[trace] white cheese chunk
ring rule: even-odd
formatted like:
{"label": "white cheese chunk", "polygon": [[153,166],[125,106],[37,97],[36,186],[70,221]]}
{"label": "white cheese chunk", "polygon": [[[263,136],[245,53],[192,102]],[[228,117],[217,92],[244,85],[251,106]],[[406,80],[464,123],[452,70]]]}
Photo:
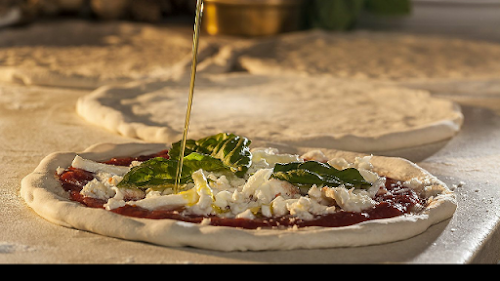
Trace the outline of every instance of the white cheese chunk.
{"label": "white cheese chunk", "polygon": [[251,150],[252,154],[252,161],[258,162],[262,160],[266,160],[264,161],[270,166],[274,166],[274,164],[279,163],[302,162],[303,162],[299,157],[298,155],[288,154],[278,154],[278,150],[275,148],[255,148]]}
{"label": "white cheese chunk", "polygon": [[294,202],[299,199],[293,199],[285,200],[282,196],[278,196],[271,202],[271,206],[272,214],[275,216],[283,216],[288,214],[289,212],[287,206],[287,200],[289,204]]}
{"label": "white cheese chunk", "polygon": [[242,191],[245,195],[250,196],[255,200],[262,204],[269,204],[276,196],[280,195],[285,198],[292,198],[296,196],[299,192],[298,188],[287,182],[271,178],[270,177],[274,169],[264,169],[257,171],[254,175],[249,178],[247,182],[243,187]]}
{"label": "white cheese chunk", "polygon": [[144,191],[134,188],[119,188],[115,186],[111,186],[110,188],[115,191],[115,196],[112,198],[119,200],[124,200],[125,198],[135,200],[144,198]]}
{"label": "white cheese chunk", "polygon": [[329,160],[328,163],[333,167],[339,170],[345,170],[343,169],[353,168],[357,169],[363,178],[368,182],[373,183],[380,178],[377,173],[373,172],[373,166],[370,161],[373,156],[366,156],[362,157],[356,157],[354,162],[352,163],[347,162],[344,158],[337,158]]}
{"label": "white cheese chunk", "polygon": [[306,153],[301,156],[302,159],[316,161],[325,163],[330,159],[320,150],[312,150]]}
{"label": "white cheese chunk", "polygon": [[114,196],[116,192],[106,186],[97,179],[95,178],[89,182],[84,186],[80,192],[81,195],[98,199],[106,200]]}
{"label": "white cheese chunk", "polygon": [[373,200],[368,192],[363,190],[356,190],[353,188],[347,189],[342,185],[338,187],[328,188],[325,193],[328,196],[336,200],[336,202],[343,210],[351,212],[360,212],[376,205],[376,201]]}
{"label": "white cheese chunk", "polygon": [[107,203],[103,205],[105,209],[109,211],[110,210],[116,209],[122,207],[126,205],[126,202],[123,200],[118,200],[114,198],[110,198],[107,202]]}
{"label": "white cheese chunk", "polygon": [[213,191],[209,185],[206,177],[202,169],[195,172],[191,175],[195,185],[192,189],[195,189],[198,197],[197,201],[189,207],[190,212],[200,215],[208,215],[213,213],[213,209],[212,205],[214,201]]}
{"label": "white cheese chunk", "polygon": [[225,190],[218,192],[215,196],[215,200],[214,204],[221,209],[226,209],[231,206],[230,205],[233,193],[227,190]]}
{"label": "white cheese chunk", "polygon": [[122,176],[129,172],[130,168],[128,167],[109,165],[101,163],[96,162],[91,160],[85,159],[77,155],[73,160],[71,165],[75,168],[77,168],[94,173],[99,172],[104,172]]}
{"label": "white cheese chunk", "polygon": [[150,210],[156,209],[160,207],[173,207],[171,208],[181,207],[189,203],[183,194],[173,194],[162,196],[151,197],[135,201],[130,201],[126,203],[130,205],[136,206]]}
{"label": "white cheese chunk", "polygon": [[248,209],[243,212],[237,215],[236,218],[237,218],[254,219],[255,217],[253,213],[252,213],[250,209]]}
{"label": "white cheese chunk", "polygon": [[57,175],[61,175],[66,169],[59,166],[56,170]]}
{"label": "white cheese chunk", "polygon": [[299,199],[290,204],[287,204],[287,207],[291,215],[292,215],[305,220],[309,220],[313,219],[315,215],[324,215],[335,211],[335,207],[330,207],[320,204],[316,201],[308,197],[300,197]]}

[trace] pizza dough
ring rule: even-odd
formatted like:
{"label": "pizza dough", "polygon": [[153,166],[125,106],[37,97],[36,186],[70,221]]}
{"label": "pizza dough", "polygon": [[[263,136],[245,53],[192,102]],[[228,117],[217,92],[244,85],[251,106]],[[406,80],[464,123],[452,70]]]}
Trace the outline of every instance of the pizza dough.
{"label": "pizza dough", "polygon": [[[0,32],[0,81],[19,83],[30,85],[37,85],[61,87],[86,88],[94,89],[102,85],[113,83],[121,83],[149,77],[161,77],[165,79],[182,75],[191,62],[192,42],[191,34],[170,28],[137,23],[117,22],[93,22],[72,20],[74,21],[38,23],[27,27],[15,29],[5,29]],[[200,60],[214,51],[207,42],[200,42],[199,53]]]}
{"label": "pizza dough", "polygon": [[[22,180],[21,194],[29,206],[43,218],[60,225],[89,231],[104,235],[123,239],[148,242],[160,245],[175,247],[188,246],[213,250],[230,251],[287,250],[305,248],[349,247],[385,243],[409,238],[426,230],[429,226],[451,217],[456,208],[456,201],[453,193],[439,180],[409,161],[399,158],[371,157],[376,172],[401,180],[416,178],[428,185],[439,185],[441,192],[433,197],[427,207],[419,215],[408,215],[387,219],[374,220],[350,226],[333,228],[311,227],[285,230],[271,229],[258,229],[254,230],[189,223],[167,219],[163,220],[142,219],[123,216],[101,209],[89,208],[70,200],[55,176],[57,167],[68,167],[77,153],[71,152],[58,152],[47,156],[34,171]],[[124,156],[136,156],[156,152],[166,148],[161,144],[149,144],[129,143],[127,144],[102,144],[91,147],[78,155],[95,161]],[[337,157],[342,157],[350,161],[360,154],[338,151],[329,151]]]}
{"label": "pizza dough", "polygon": [[[381,154],[395,153],[399,156],[408,156],[402,151],[438,144],[434,149],[438,149],[459,131],[463,118],[460,109],[453,102],[431,97],[426,91],[380,86],[370,83],[345,81],[329,77],[265,76],[241,74],[211,77],[201,76],[197,79],[190,125],[189,137],[194,139],[223,132],[231,132],[271,146],[282,145],[296,147],[332,148],[344,150]],[[119,134],[152,142],[171,143],[181,138],[187,101],[187,83],[153,81],[146,83],[131,83],[120,86],[103,87],[78,100],[77,111],[85,120]],[[412,152],[411,161],[422,159],[422,155]]]}
{"label": "pizza dough", "polygon": [[413,82],[435,80],[460,79],[464,80],[495,78],[500,77],[500,66],[497,62],[500,57],[500,44],[478,41],[451,38],[381,32],[372,32],[360,31],[349,33],[337,33],[317,30],[281,36],[275,39],[267,39],[244,50],[238,59],[243,68],[254,74],[264,74],[273,75],[285,73],[302,73],[314,75],[326,74],[338,77],[366,80]]}

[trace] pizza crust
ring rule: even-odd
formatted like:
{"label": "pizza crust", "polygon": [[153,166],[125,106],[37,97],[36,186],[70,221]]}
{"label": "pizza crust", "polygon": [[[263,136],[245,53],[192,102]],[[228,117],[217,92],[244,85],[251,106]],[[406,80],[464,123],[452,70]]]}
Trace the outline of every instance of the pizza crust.
{"label": "pizza crust", "polygon": [[[459,131],[463,121],[463,116],[458,105],[446,100],[433,97],[424,91],[385,86],[369,83],[347,81],[328,77],[304,77],[292,75],[279,76],[265,76],[242,74],[216,76],[202,76],[197,79],[189,133],[192,139],[225,131],[248,137],[253,140],[297,147],[331,148],[351,151],[402,156],[407,154],[390,154],[390,152],[412,149],[419,147],[438,149]],[[147,141],[171,143],[181,138],[184,121],[188,90],[183,82],[150,81],[129,83],[124,85],[103,87],[79,99],[76,107],[78,114],[91,123],[122,135]],[[409,158],[414,161],[424,158]]]}
{"label": "pizza crust", "polygon": [[[155,220],[127,217],[100,209],[89,208],[70,200],[55,176],[55,172],[58,167],[68,167],[77,153],[71,152],[58,152],[45,157],[34,171],[23,179],[20,193],[28,205],[38,214],[51,222],[64,226],[88,231],[104,235],[128,240],[141,241],[171,247],[180,247],[187,246],[220,251],[250,251],[303,249],[362,246],[392,242],[409,238],[423,232],[430,226],[451,217],[456,209],[456,200],[454,195],[445,184],[416,165],[404,159],[373,156],[372,163],[378,172],[388,172],[387,176],[404,181],[415,177],[429,182],[439,187],[442,192],[430,199],[431,203],[418,215],[408,215],[387,219],[369,221],[350,226],[333,228],[319,227],[309,227],[285,230],[273,229],[260,229],[256,230],[196,224],[172,220]],[[123,156],[136,156],[155,152],[167,148],[161,144],[130,143],[126,144],[100,144],[89,148],[78,155],[96,161]],[[344,157],[348,160],[361,155],[356,153],[330,150],[329,154]]]}

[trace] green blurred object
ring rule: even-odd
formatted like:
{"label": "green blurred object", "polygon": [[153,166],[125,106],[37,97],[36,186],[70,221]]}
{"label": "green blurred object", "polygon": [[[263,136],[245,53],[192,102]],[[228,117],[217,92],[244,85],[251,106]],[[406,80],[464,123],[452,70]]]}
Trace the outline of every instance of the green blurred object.
{"label": "green blurred object", "polygon": [[382,16],[400,16],[409,15],[411,12],[411,0],[312,0],[307,3],[308,7],[307,22],[308,27],[313,28],[318,28],[330,30],[350,30],[355,26],[357,19],[363,11]]}
{"label": "green blurred object", "polygon": [[364,9],[368,12],[379,15],[384,16],[402,16],[411,14],[411,0],[365,0]]}
{"label": "green blurred object", "polygon": [[312,1],[308,1],[309,6],[308,9],[309,15],[308,15],[310,27],[313,28],[318,28],[332,30],[344,30],[351,29],[355,22],[364,5],[364,0],[314,0]]}

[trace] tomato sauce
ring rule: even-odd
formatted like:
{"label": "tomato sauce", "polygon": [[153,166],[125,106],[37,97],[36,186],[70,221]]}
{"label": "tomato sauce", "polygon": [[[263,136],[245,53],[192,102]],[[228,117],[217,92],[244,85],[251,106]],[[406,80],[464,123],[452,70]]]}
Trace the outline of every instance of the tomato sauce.
{"label": "tomato sauce", "polygon": [[156,157],[162,157],[168,159],[169,159],[168,150],[163,150],[159,152],[154,154],[147,155],[143,155],[136,157],[129,157],[115,158],[111,158],[110,160],[102,162],[103,163],[111,165],[122,166],[128,166],[134,161],[139,161],[143,162]]}
{"label": "tomato sauce", "polygon": [[[249,229],[278,227],[305,227],[309,226],[338,227],[351,225],[370,220],[389,218],[411,213],[417,204],[424,206],[426,203],[425,199],[419,197],[417,193],[409,188],[405,188],[400,181],[387,178],[386,185],[387,192],[377,194],[374,199],[378,204],[360,213],[341,211],[325,215],[317,216],[311,220],[304,220],[288,215],[280,217],[267,218],[262,216],[254,219],[234,218],[225,218],[214,216],[207,217],[192,215],[184,215],[181,208],[173,209],[161,208],[151,211],[135,206],[126,205],[110,211],[119,214],[132,217],[152,219],[171,219],[195,223],[200,223],[206,218],[210,219],[210,225],[237,227]],[[102,208],[107,201],[83,196],[79,193],[85,185],[94,178],[93,173],[71,167],[58,176],[64,190],[68,192],[71,200],[76,201],[88,207],[95,208]],[[114,158],[102,163],[123,166],[128,166],[134,161],[145,161],[155,157],[161,157],[168,158],[168,151],[164,150],[158,153],[136,157]]]}

